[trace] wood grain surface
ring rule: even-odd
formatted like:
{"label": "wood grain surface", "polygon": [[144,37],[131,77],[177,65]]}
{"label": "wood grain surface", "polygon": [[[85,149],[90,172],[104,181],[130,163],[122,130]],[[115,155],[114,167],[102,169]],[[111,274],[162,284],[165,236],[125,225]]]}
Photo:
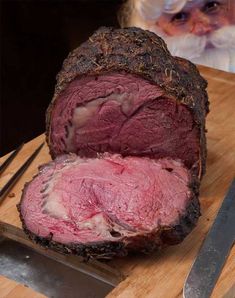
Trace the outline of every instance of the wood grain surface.
{"label": "wood grain surface", "polygon": [[[207,119],[207,126],[208,132],[207,136],[208,148],[207,172],[202,182],[200,198],[202,215],[197,226],[189,236],[179,245],[155,253],[150,256],[130,256],[126,258],[113,260],[110,264],[120,269],[128,277],[123,281],[108,295],[108,298],[171,298],[182,297],[183,284],[201,244],[214,220],[222,201],[235,174],[235,75],[200,66],[200,71],[209,83],[208,90],[210,101],[210,113]],[[21,191],[25,182],[30,180],[37,171],[37,166],[50,160],[46,144],[39,155],[34,161],[23,176],[11,191],[12,197],[8,196],[0,206],[0,220],[20,227],[21,225],[16,207],[21,195]],[[213,292],[212,298],[235,298],[235,248],[234,246]],[[10,298],[15,297],[19,298],[28,297],[38,298],[43,296],[26,287],[8,279],[0,276],[0,298]],[[17,157],[0,178],[0,187],[4,184],[19,167],[23,162],[44,139],[43,134],[25,145]],[[6,156],[0,158],[0,163],[5,160]]]}

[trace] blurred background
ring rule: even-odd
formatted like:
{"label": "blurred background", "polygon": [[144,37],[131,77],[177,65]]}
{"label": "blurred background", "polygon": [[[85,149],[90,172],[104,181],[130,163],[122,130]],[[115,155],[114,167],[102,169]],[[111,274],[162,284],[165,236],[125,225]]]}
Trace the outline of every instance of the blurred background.
{"label": "blurred background", "polygon": [[117,11],[122,1],[114,0],[80,0],[72,1],[68,0],[64,1],[54,0],[22,0],[18,1],[8,0],[0,0],[0,17],[1,20],[0,31],[1,65],[0,110],[0,156],[1,156],[18,146],[22,141],[26,142],[44,132],[45,128],[45,112],[48,105],[52,98],[55,84],[55,79],[56,75],[60,69],[63,61],[71,50],[87,39],[99,26],[111,26],[118,27],[117,16]]}

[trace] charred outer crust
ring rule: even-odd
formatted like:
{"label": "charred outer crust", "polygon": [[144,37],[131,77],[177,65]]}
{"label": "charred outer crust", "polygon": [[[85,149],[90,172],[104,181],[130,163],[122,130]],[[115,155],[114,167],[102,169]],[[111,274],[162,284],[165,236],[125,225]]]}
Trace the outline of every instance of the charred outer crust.
{"label": "charred outer crust", "polygon": [[26,225],[21,210],[21,204],[29,183],[26,183],[22,194],[20,203],[17,206],[22,224],[23,229],[30,239],[36,243],[64,254],[73,254],[78,255],[84,258],[84,260],[91,258],[100,259],[110,259],[116,256],[122,257],[127,255],[129,251],[132,252],[140,252],[148,254],[157,249],[170,245],[174,245],[180,243],[191,231],[195,226],[200,215],[200,207],[198,198],[199,194],[199,182],[198,177],[194,176],[189,186],[192,194],[184,214],[181,216],[176,224],[172,226],[162,227],[159,229],[150,233],[145,233],[129,238],[123,238],[119,241],[96,242],[92,243],[80,244],[73,243],[66,245],[52,240],[54,234],[52,234],[47,238],[40,237],[29,230]]}
{"label": "charred outer crust", "polygon": [[94,76],[110,72],[121,71],[142,77],[161,87],[167,94],[180,103],[184,104],[191,110],[194,117],[195,123],[200,129],[200,156],[199,175],[205,173],[206,150],[205,127],[205,117],[209,110],[209,104],[206,89],[207,83],[200,75],[195,65],[185,59],[171,56],[164,41],[154,33],[137,28],[116,29],[112,28],[100,27],[89,39],[76,49],[69,54],[68,58],[64,61],[62,69],[57,77],[57,82],[53,99],[47,111],[46,129],[47,133],[47,141],[50,148],[50,152],[53,158],[55,157],[53,150],[50,146],[50,131],[51,113],[58,97],[63,91],[69,83],[77,77],[92,75]]}

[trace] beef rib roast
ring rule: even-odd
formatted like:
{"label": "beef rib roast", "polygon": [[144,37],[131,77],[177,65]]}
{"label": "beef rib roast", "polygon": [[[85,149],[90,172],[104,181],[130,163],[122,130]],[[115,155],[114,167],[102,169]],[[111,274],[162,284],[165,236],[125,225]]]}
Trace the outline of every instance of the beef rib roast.
{"label": "beef rib roast", "polygon": [[206,89],[207,84],[193,64],[184,59],[171,56],[163,40],[153,33],[136,28],[117,29],[101,27],[84,43],[72,52],[65,61],[57,79],[54,97],[47,111],[47,140],[53,161],[40,167],[39,172],[25,187],[18,207],[24,229],[31,239],[62,252],[79,254],[85,257],[108,258],[125,255],[130,251],[152,252],[155,248],[180,243],[195,225],[200,214],[198,197],[200,180],[205,171],[206,150],[205,127],[205,117],[209,110]]}

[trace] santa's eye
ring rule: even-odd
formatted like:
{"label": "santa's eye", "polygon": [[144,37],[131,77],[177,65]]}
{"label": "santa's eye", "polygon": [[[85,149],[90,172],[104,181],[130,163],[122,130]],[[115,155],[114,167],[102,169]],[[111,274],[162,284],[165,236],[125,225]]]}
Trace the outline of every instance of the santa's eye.
{"label": "santa's eye", "polygon": [[184,12],[180,12],[176,14],[172,17],[171,21],[173,22],[177,22],[182,23],[188,21],[189,17],[189,13]]}
{"label": "santa's eye", "polygon": [[218,11],[220,7],[220,3],[217,1],[209,1],[211,2],[207,2],[203,8],[203,11],[206,13],[214,13],[218,12]]}

